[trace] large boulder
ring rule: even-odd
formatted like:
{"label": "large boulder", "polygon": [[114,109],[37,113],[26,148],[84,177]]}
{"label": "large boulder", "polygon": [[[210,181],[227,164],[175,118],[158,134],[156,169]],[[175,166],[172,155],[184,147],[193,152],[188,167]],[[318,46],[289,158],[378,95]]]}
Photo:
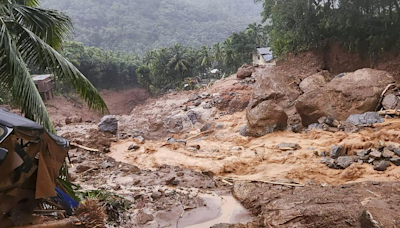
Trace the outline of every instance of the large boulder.
{"label": "large boulder", "polygon": [[254,70],[254,67],[247,64],[244,64],[243,66],[238,69],[237,76],[238,79],[244,79],[251,76]]}
{"label": "large boulder", "polygon": [[294,107],[294,102],[302,93],[299,89],[296,83],[292,83],[297,79],[275,68],[256,68],[255,76],[257,80],[253,88],[253,92],[247,109],[247,121],[248,123],[246,131],[240,132],[243,135],[261,136],[268,133],[279,130],[286,129],[289,124],[299,124],[300,120],[295,121],[301,117],[296,117],[296,111]]}
{"label": "large boulder", "polygon": [[268,133],[271,133],[278,130],[283,130],[287,128],[288,117],[283,108],[276,104],[272,100],[268,100],[262,102],[255,107],[247,109],[247,118],[248,122],[247,129],[247,134],[252,136],[259,137],[264,135]]}
{"label": "large boulder", "polygon": [[116,117],[117,116],[112,115],[108,115],[103,117],[98,125],[99,131],[104,132],[108,132],[114,134],[116,134],[118,129],[118,121]]}
{"label": "large boulder", "polygon": [[327,82],[325,78],[326,78],[323,71],[319,73],[315,74],[308,77],[303,80],[299,85],[300,89],[305,93],[310,91],[318,89],[326,85]]}
{"label": "large boulder", "polygon": [[340,74],[323,87],[309,91],[300,96],[295,105],[297,110],[301,117],[304,126],[318,122],[318,119],[324,116],[329,116],[339,120],[345,120],[352,114],[359,114],[375,110],[376,106],[378,105],[381,94],[388,84],[394,82],[394,79],[388,72],[370,69],[362,69],[351,73]]}

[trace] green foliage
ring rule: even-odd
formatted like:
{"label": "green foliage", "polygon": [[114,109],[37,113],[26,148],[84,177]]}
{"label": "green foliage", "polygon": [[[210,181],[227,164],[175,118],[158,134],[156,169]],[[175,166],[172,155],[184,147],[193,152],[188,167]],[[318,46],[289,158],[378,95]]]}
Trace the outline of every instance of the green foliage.
{"label": "green foliage", "polygon": [[143,54],[150,50],[173,46],[176,42],[184,46],[191,46],[198,48],[204,45],[209,46],[216,42],[221,42],[234,32],[242,31],[250,23],[261,20],[260,13],[262,9],[261,4],[255,4],[250,0],[246,1],[240,0],[203,0],[199,1],[187,0],[116,0],[112,1],[106,0],[43,0],[43,7],[53,8],[67,13],[72,19],[75,29],[75,40],[81,42],[85,45],[99,47],[105,50],[126,51]]}
{"label": "green foliage", "polygon": [[181,88],[186,84],[190,84],[187,88],[192,89],[196,88],[188,78],[195,78],[200,79],[209,74],[209,70],[216,68],[222,71],[222,73],[234,73],[243,63],[252,63],[252,56],[257,46],[265,46],[267,42],[266,32],[263,26],[253,22],[245,31],[232,34],[228,39],[221,43],[215,43],[211,47],[203,46],[199,49],[176,44],[172,47],[150,51],[145,54],[142,59],[142,65],[137,68],[136,72],[139,84],[150,91],[153,94],[157,94],[160,92],[164,92],[169,89]]}
{"label": "green foliage", "polygon": [[0,1],[0,82],[2,89],[11,95],[14,102],[28,118],[33,119],[42,124],[49,131],[56,132],[50,120],[44,104],[30,74],[29,67],[35,68],[44,73],[49,72],[63,77],[71,83],[75,90],[88,104],[90,108],[104,112],[108,111],[104,102],[92,84],[68,61],[57,51],[61,45],[63,40],[69,37],[71,26],[69,18],[65,15],[56,11],[42,9],[38,7],[38,1],[30,0],[26,1],[8,0],[10,1]]}
{"label": "green foliage", "polygon": [[264,21],[269,22],[268,29],[271,45],[275,55],[281,55],[290,52],[296,52],[316,48],[323,48],[331,42],[340,42],[348,51],[355,51],[364,55],[368,55],[373,58],[386,51],[399,51],[400,41],[400,0],[370,0],[364,1],[342,0],[256,0],[256,2],[263,2],[264,10],[262,14]]}
{"label": "green foliage", "polygon": [[82,43],[74,42],[69,42],[63,45],[63,55],[71,61],[89,80],[96,88],[103,89],[130,87],[137,85],[137,79],[136,70],[139,64],[140,59],[138,55],[132,54],[119,53],[108,51],[104,51],[99,48],[93,47],[85,47]]}

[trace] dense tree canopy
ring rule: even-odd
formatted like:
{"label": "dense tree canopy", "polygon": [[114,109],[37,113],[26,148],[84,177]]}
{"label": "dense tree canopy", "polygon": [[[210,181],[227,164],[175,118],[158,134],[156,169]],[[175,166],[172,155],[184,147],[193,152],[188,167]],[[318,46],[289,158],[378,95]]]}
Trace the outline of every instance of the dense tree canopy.
{"label": "dense tree canopy", "polygon": [[248,24],[261,20],[260,12],[263,10],[261,4],[255,4],[250,0],[203,0],[199,1],[187,0],[116,0],[112,1],[106,0],[43,0],[43,7],[53,8],[66,13],[71,17],[75,28],[75,40],[81,42],[85,45],[99,47],[105,50],[130,51],[135,53],[142,54],[150,50],[163,47],[170,47],[177,43],[198,48],[204,45],[208,46],[224,40],[233,33],[245,29]]}
{"label": "dense tree canopy", "polygon": [[263,2],[264,9],[263,13],[264,21],[268,21],[270,25],[268,27],[271,46],[277,55],[293,51],[300,51],[312,48],[324,48],[328,42],[337,41],[343,44],[346,49],[374,57],[385,51],[399,51],[400,39],[400,0],[256,0],[256,2]]}

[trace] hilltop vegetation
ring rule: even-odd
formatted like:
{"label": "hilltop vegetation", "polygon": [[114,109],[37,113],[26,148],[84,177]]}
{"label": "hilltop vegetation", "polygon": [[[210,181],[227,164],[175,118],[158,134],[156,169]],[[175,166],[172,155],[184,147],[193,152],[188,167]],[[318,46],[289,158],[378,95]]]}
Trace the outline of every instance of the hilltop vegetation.
{"label": "hilltop vegetation", "polygon": [[244,30],[248,24],[261,20],[262,4],[256,4],[251,0],[204,0],[200,1],[184,0],[117,0],[113,1],[101,0],[43,0],[42,7],[56,9],[64,12],[71,17],[75,28],[75,40],[81,42],[87,46],[93,46],[108,50],[126,51],[143,54],[147,51],[162,47],[170,47],[177,43],[187,46],[199,47],[203,45],[209,45],[223,41],[233,33]]}
{"label": "hilltop vegetation", "polygon": [[316,1],[302,0],[256,0],[263,3],[264,8],[263,15],[263,20],[270,20],[272,22],[268,28],[271,46],[275,54],[280,55],[290,52],[297,52],[312,49],[324,50],[329,47],[330,43],[337,42],[341,44],[345,50],[353,51],[369,58],[377,58],[380,54],[390,51],[399,52],[400,42],[400,0],[371,0],[365,1],[343,0],[320,0]]}

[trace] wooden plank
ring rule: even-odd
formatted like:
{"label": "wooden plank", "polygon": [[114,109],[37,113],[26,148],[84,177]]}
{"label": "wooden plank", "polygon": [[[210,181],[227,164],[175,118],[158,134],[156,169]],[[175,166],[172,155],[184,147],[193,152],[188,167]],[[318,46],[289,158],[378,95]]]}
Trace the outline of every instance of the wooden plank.
{"label": "wooden plank", "polygon": [[73,147],[80,148],[88,151],[95,152],[101,152],[97,149],[95,149],[87,147],[71,142],[70,145]]}

